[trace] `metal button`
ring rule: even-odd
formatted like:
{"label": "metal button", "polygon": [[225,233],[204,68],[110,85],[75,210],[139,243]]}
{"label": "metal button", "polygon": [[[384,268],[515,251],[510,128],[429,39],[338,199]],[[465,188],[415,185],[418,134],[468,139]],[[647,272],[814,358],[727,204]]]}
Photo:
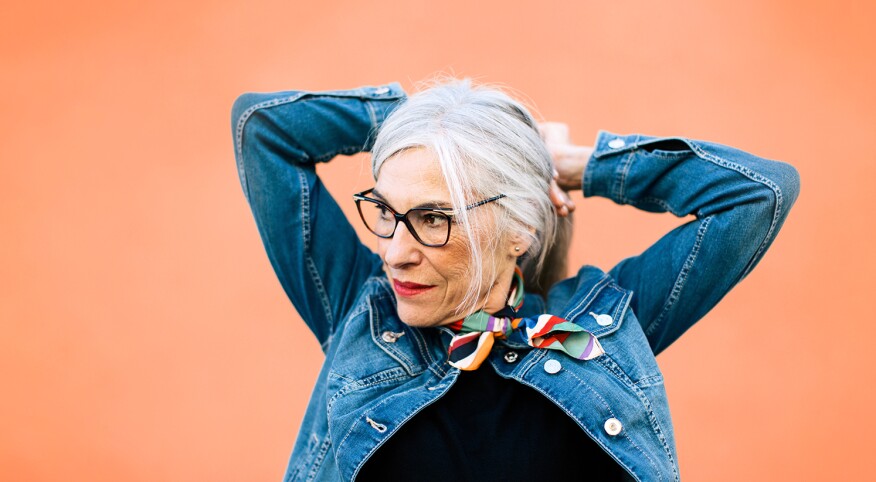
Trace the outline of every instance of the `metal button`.
{"label": "metal button", "polygon": [[518,354],[514,351],[510,351],[506,353],[505,352],[504,359],[507,363],[512,363],[516,362],[518,358]]}
{"label": "metal button", "polygon": [[377,88],[374,92],[374,94],[379,95],[383,94],[388,93],[390,89],[386,87],[380,87],[382,88]]}
{"label": "metal button", "polygon": [[614,418],[610,418],[604,423],[604,428],[607,434],[614,436],[620,433],[622,429],[622,423],[618,419]]}
{"label": "metal button", "polygon": [[404,332],[398,332],[398,333],[390,331],[384,331],[381,336],[381,338],[384,342],[391,343],[395,343],[400,336],[404,335]]}
{"label": "metal button", "polygon": [[546,361],[544,365],[544,369],[547,373],[552,374],[556,374],[563,368],[560,362],[554,359],[551,359]]}
{"label": "metal button", "polygon": [[598,315],[593,312],[588,313],[594,317],[597,323],[601,326],[608,326],[613,323],[613,319],[610,315],[606,314],[602,314]]}
{"label": "metal button", "polygon": [[610,141],[609,141],[608,145],[610,148],[617,149],[621,148],[625,146],[625,141],[620,138],[616,138]]}

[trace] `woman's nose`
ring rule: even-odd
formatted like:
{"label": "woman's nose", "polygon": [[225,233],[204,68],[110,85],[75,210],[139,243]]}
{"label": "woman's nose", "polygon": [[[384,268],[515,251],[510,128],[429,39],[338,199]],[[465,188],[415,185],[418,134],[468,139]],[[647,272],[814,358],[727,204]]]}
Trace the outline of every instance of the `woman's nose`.
{"label": "woman's nose", "polygon": [[386,250],[384,254],[384,262],[391,267],[396,268],[411,264],[418,264],[422,257],[421,245],[413,236],[404,223],[398,223],[392,237],[384,240],[387,244]]}

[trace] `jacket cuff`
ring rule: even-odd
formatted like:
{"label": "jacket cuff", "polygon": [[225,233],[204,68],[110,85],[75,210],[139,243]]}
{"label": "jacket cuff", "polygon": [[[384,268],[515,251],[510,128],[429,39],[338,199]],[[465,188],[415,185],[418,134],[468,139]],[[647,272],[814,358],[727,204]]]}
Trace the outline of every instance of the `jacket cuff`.
{"label": "jacket cuff", "polygon": [[[360,90],[369,107],[369,110],[372,116],[372,133],[376,131],[390,113],[407,100],[407,95],[398,82],[392,82],[392,83],[380,86],[372,87],[364,87]],[[375,140],[375,135],[370,135],[363,147],[363,151],[370,151]]]}
{"label": "jacket cuff", "polygon": [[600,130],[594,143],[594,151],[589,159],[583,175],[582,184],[582,189],[584,197],[600,196],[619,202],[618,198],[624,157],[622,153],[627,151],[626,147],[635,145],[639,135],[623,136]]}

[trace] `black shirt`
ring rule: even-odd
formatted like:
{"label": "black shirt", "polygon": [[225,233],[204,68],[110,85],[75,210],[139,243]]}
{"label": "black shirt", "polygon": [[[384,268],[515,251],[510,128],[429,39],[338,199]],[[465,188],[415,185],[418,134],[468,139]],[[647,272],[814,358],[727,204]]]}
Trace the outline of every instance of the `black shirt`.
{"label": "black shirt", "polygon": [[356,480],[371,481],[414,480],[420,481],[569,480],[619,481],[628,479],[627,473],[580,428],[575,421],[539,392],[516,381],[500,377],[487,361],[479,369],[469,372],[463,371],[448,393],[413,417],[380,447],[361,469]]}

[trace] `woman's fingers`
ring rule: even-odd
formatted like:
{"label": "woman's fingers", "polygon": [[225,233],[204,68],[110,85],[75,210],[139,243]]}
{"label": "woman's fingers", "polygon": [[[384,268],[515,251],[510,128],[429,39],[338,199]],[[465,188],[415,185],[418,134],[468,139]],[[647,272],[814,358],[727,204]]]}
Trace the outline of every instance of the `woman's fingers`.
{"label": "woman's fingers", "polygon": [[575,205],[567,193],[558,186],[555,179],[551,181],[549,189],[549,195],[552,202],[558,215],[562,217],[566,216],[575,209]]}
{"label": "woman's fingers", "polygon": [[[556,122],[545,122],[539,124],[540,133],[551,156],[555,170],[554,178],[561,190],[569,191],[581,189],[583,173],[587,163],[593,151],[593,147],[576,145],[572,143],[569,137],[569,129],[567,124]],[[569,210],[573,209],[573,204]]]}
{"label": "woman's fingers", "polygon": [[569,191],[581,189],[583,174],[593,149],[586,146],[577,146],[569,144],[561,146],[554,150],[554,155],[553,159],[555,170],[559,173],[554,177],[558,185],[564,190]]}
{"label": "woman's fingers", "polygon": [[565,144],[569,143],[569,129],[567,124],[558,122],[543,122],[538,125],[542,138],[546,144]]}

